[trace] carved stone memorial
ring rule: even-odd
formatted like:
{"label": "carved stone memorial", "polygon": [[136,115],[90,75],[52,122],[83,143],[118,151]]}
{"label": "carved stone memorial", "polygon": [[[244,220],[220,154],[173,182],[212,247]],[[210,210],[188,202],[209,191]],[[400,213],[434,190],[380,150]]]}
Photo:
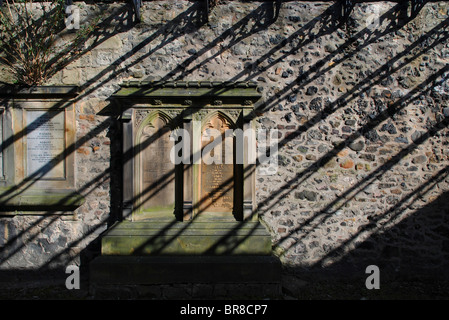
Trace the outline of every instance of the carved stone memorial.
{"label": "carved stone memorial", "polygon": [[0,88],[0,98],[4,98],[3,106],[0,106],[0,136],[2,140],[0,154],[0,207],[4,210],[3,214],[40,214],[44,213],[59,214],[69,214],[84,202],[84,198],[76,191],[74,175],[75,165],[74,159],[75,147],[75,116],[74,99],[79,92],[79,88],[70,86],[40,86],[28,88],[4,87]]}
{"label": "carved stone memorial", "polygon": [[137,139],[137,153],[135,158],[136,164],[134,169],[135,175],[135,185],[136,207],[134,219],[139,220],[150,218],[155,218],[161,215],[173,214],[175,201],[175,166],[170,160],[170,152],[175,143],[169,139],[171,131],[168,120],[156,113],[149,117],[147,117],[138,130],[136,135]]}
{"label": "carved stone memorial", "polygon": [[[218,116],[214,116],[206,123],[205,127],[202,131],[202,154],[200,174],[200,212],[210,212],[217,215],[221,213],[232,212],[234,207],[234,154],[234,140],[232,136],[225,136],[226,132],[231,129],[229,123],[225,118]],[[221,142],[213,148],[209,147],[214,144],[214,138],[221,138]],[[214,161],[218,154],[218,161]],[[208,152],[203,152],[209,148]]]}
{"label": "carved stone memorial", "polygon": [[254,82],[233,83],[223,82],[132,82],[124,84],[114,96],[120,111],[123,131],[123,186],[122,219],[112,226],[102,237],[102,255],[91,263],[91,276],[94,285],[128,283],[140,284],[184,282],[244,282],[277,284],[279,280],[279,262],[272,257],[270,235],[258,218],[255,201],[255,163],[249,162],[249,144],[255,144],[255,140],[243,139],[245,130],[253,129],[254,105],[261,97]]}

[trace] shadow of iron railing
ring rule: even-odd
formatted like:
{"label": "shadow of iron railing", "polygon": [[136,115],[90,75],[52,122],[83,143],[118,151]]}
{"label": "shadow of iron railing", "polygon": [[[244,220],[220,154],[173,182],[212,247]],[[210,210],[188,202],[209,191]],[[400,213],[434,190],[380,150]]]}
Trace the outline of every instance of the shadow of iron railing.
{"label": "shadow of iron railing", "polygon": [[[63,60],[64,56],[56,56],[51,62],[52,64],[61,63],[60,67],[63,67],[99,45],[118,32],[123,32],[131,28],[119,24],[114,30],[114,32],[99,32],[95,33],[96,40],[88,47],[75,57],[71,57],[69,61]],[[131,52],[116,61],[126,60],[139,50],[155,39],[161,34],[170,34],[165,32],[167,28],[174,28],[178,27],[180,22],[186,20],[188,22],[191,20],[190,15],[198,11],[198,5],[194,5],[172,22],[167,24],[149,40],[143,42]],[[53,117],[47,115],[43,115],[34,121],[21,131],[16,133],[12,136],[2,141],[0,150],[5,150],[27,134],[37,129]],[[28,188],[32,185],[32,180],[35,180],[47,173],[45,170],[38,170],[14,188],[14,190],[24,190]],[[102,77],[99,73],[96,78],[92,79],[81,88],[81,93],[74,99],[69,102],[74,104],[98,88],[98,86],[86,92],[84,90],[90,86],[93,82]],[[77,145],[83,145],[88,139],[82,137],[75,145],[67,147],[64,153],[73,153]],[[48,111],[58,110],[68,105],[66,102],[62,101],[49,108]],[[115,15],[103,20],[101,24],[102,28],[107,28],[110,21],[116,20]],[[119,8],[117,14],[125,14],[130,8],[126,5]],[[90,132],[89,136],[93,136],[98,132],[97,128],[103,127],[101,125]],[[167,40],[160,44],[161,48],[172,40]],[[105,130],[109,120],[106,119],[104,128]],[[177,38],[183,33],[178,31]],[[57,67],[53,73],[60,71]],[[125,17],[118,20],[124,22]],[[2,196],[8,196],[4,192]],[[117,64],[113,62],[113,66]],[[62,154],[58,156],[64,156]]]}
{"label": "shadow of iron railing", "polygon": [[[408,18],[401,21],[398,16],[403,16],[399,13],[403,10],[403,4],[398,4],[387,12],[379,17],[379,25],[382,25],[384,21],[390,21],[385,30],[374,36],[374,32],[370,28],[366,27],[352,36],[342,45],[322,59],[310,67],[309,71],[301,73],[295,80],[278,92],[271,98],[259,106],[260,111],[264,112],[269,110],[276,104],[278,100],[281,100],[283,95],[294,92],[317,79],[321,76],[340,65],[346,60],[355,55],[363,48],[374,43],[382,37],[395,31],[410,22],[413,18]],[[448,18],[432,30],[430,34],[437,33],[442,27],[447,27]],[[420,40],[414,43],[420,43],[430,38],[424,34]],[[397,61],[405,55],[399,55],[392,59],[392,62]],[[391,67],[392,63],[384,65],[385,71]],[[343,97],[347,96],[353,92],[349,92],[340,97],[338,101],[341,101]],[[354,48],[351,47],[362,39],[362,43]],[[343,54],[342,58],[337,58],[339,54]],[[412,51],[406,49],[404,53]],[[418,46],[413,44],[413,47]],[[314,72],[316,74],[311,76]]]}
{"label": "shadow of iron railing", "polygon": [[[290,92],[288,91],[291,90],[291,87],[284,89],[283,92],[284,93]],[[332,152],[330,158],[331,158],[336,155],[336,152]],[[94,131],[99,132],[103,131],[102,130],[99,126],[97,130]],[[102,179],[99,177],[104,176],[105,176],[105,174],[100,174],[102,175],[99,175],[98,179]],[[441,76],[441,72],[439,72],[435,78],[439,76]],[[108,124],[106,121],[105,127],[102,128],[106,128]],[[322,163],[322,158],[319,162],[318,160],[317,163]],[[96,89],[94,88],[89,91],[90,92],[91,92]],[[109,173],[110,173],[108,168],[105,172],[107,171],[109,175]],[[355,90],[351,93],[355,95]],[[90,185],[94,185],[96,183],[94,182]],[[141,47],[145,46],[145,44],[144,43]],[[367,80],[367,85],[369,82],[369,80]],[[76,245],[78,242],[73,243]],[[443,24],[447,24],[447,20],[446,22]],[[152,37],[155,39],[158,37]],[[339,146],[340,149],[343,146]],[[262,207],[263,205],[259,206],[257,207]],[[329,70],[325,71],[326,72]],[[87,137],[86,140],[87,142]],[[237,39],[239,39],[238,37]],[[97,79],[99,79],[98,77]],[[80,145],[82,145],[81,143]],[[127,156],[129,156],[128,154]],[[88,235],[87,233],[86,235]],[[79,241],[81,241],[80,239]],[[98,86],[97,87],[98,89]],[[281,144],[282,146],[282,143]]]}
{"label": "shadow of iron railing", "polygon": [[[176,68],[165,75],[160,81],[170,80],[179,81],[199,69],[237,44],[250,36],[267,29],[271,25],[277,21],[281,4],[279,1],[273,1],[271,2],[262,3],[262,4],[239,21],[226,30],[218,37],[213,41],[209,43],[194,54],[179,64]],[[200,62],[194,64],[196,65],[189,70],[185,69],[200,57],[218,46],[221,46],[219,50]],[[174,79],[173,78],[177,73],[181,74]]]}
{"label": "shadow of iron railing", "polygon": [[[332,264],[339,264],[341,259],[345,259],[346,254],[354,254],[353,251],[361,250],[365,247],[371,247],[363,243],[371,242],[373,246],[379,246],[377,241],[370,241],[370,238],[380,237],[379,232],[385,233],[407,220],[413,219],[423,211],[423,208],[413,209],[408,208],[421,199],[428,195],[439,184],[449,177],[449,167],[446,166],[434,174],[426,181],[415,189],[408,193],[384,212],[374,214],[369,216],[368,223],[364,225],[347,239],[325,254],[320,261],[310,268],[312,269]],[[436,199],[423,207],[429,207],[434,209],[434,214],[439,211],[442,219],[444,215],[445,206],[447,211],[447,204],[444,193]],[[360,261],[356,264],[367,266],[366,261],[368,261],[385,264],[380,257],[371,255],[371,257],[365,257],[365,261]],[[443,205],[434,205],[433,202],[444,201]],[[412,224],[418,228],[424,228],[424,226],[417,223]],[[413,269],[414,266],[410,265],[403,269]],[[432,251],[439,250],[439,247],[434,247]]]}
{"label": "shadow of iron railing", "polygon": [[[311,122],[313,124],[317,121],[322,119],[323,114],[330,114],[346,105],[360,94],[368,90],[372,86],[379,83],[388,76],[389,72],[394,71],[398,71],[412,61],[426,52],[427,47],[414,55],[399,66],[393,69],[389,67],[389,62],[380,68],[371,76],[362,81],[361,84],[356,86],[344,94],[333,103],[328,106],[320,113],[319,113],[295,131],[290,134],[287,139],[279,142],[279,146],[281,147],[294,138],[307,131],[308,127],[307,123]],[[371,124],[369,127],[363,127],[346,139],[345,142],[339,143],[337,147],[334,147],[333,152],[322,157],[309,168],[313,168],[315,164],[326,163],[334,157],[347,145],[371,130],[381,121],[385,120],[391,115],[395,113],[405,106],[400,106],[401,103],[406,101],[406,99],[402,99],[400,104],[396,102],[383,112],[382,116],[377,115],[374,119],[378,118],[376,122],[370,120]],[[446,66],[440,70],[430,78],[430,82],[435,82],[448,70]],[[306,174],[302,173],[284,185],[291,185],[294,181],[296,185],[300,185],[299,178]],[[420,41],[416,42],[409,49],[418,48],[422,43],[428,39],[427,37],[421,37]],[[412,92],[417,95],[415,98],[416,99],[422,87],[418,85]],[[442,26],[448,27],[448,18],[434,30],[438,30]],[[438,38],[431,47],[434,47],[441,43]],[[442,35],[446,35],[441,39],[447,39],[449,35],[448,30]],[[379,79],[373,80],[374,75],[380,75]],[[406,50],[403,54],[404,56],[411,51]],[[261,201],[260,206],[265,204]],[[396,61],[395,57],[392,61]],[[360,88],[363,84],[364,88]],[[410,93],[405,97],[410,96]],[[308,170],[304,170],[306,173]]]}
{"label": "shadow of iron railing", "polygon": [[[414,143],[403,149],[389,160],[364,178],[355,185],[351,187],[339,196],[339,198],[332,201],[315,216],[309,219],[299,227],[292,230],[293,233],[297,233],[306,226],[315,226],[322,224],[331,216],[331,212],[335,212],[351,199],[354,198],[355,194],[361,191],[372,181],[376,179],[411,152],[424,142],[431,136],[444,128],[447,124],[448,120],[444,119],[431,128],[428,133],[423,135],[414,141]],[[439,77],[446,72],[449,68],[447,67],[441,70],[424,84],[415,89],[405,97],[396,103],[396,107],[402,104],[403,100],[409,103],[418,98],[424,91],[421,90],[423,86],[434,84]],[[386,119],[390,116],[387,111],[381,114],[382,118],[377,120]],[[343,198],[345,201],[335,209],[335,205]],[[306,236],[309,232],[302,232],[298,240]],[[278,243],[280,246],[288,237],[284,237]],[[336,150],[342,150],[344,146],[342,142]],[[352,135],[354,137],[359,137],[361,129],[360,131]],[[376,121],[372,127],[381,122]],[[319,221],[312,224],[316,218]],[[300,184],[295,181],[295,184],[299,185]],[[397,111],[404,107],[400,107]],[[351,195],[354,190],[356,192]]]}
{"label": "shadow of iron railing", "polygon": [[[114,32],[104,33],[93,32],[93,36],[89,37],[92,42],[92,44],[83,50],[79,51],[74,55],[69,55],[74,48],[69,47],[64,50],[57,53],[49,62],[49,69],[52,69],[51,74],[53,75],[62,70],[64,67],[73,62],[117,33],[126,31],[130,27],[125,27],[120,22],[114,29]],[[55,103],[52,107],[48,108],[49,112],[37,118],[20,131],[1,141],[0,150],[5,150],[24,137],[28,134],[38,129],[58,114],[56,113],[52,115],[52,111],[60,111],[82,99],[79,94],[80,87],[76,87],[66,94],[71,95],[79,95],[75,98],[67,102],[64,98],[59,102]],[[8,195],[17,196],[17,192],[21,193],[30,188],[38,179],[42,177],[50,171],[40,168],[9,190],[4,192],[0,195],[3,199],[8,200]],[[104,19],[100,25],[105,28],[109,25],[111,21],[117,20],[117,16],[125,15],[128,6],[124,5],[113,12],[114,15]],[[74,153],[76,146],[84,144],[88,140],[85,136],[74,144],[68,147],[60,154],[54,158],[64,160],[68,154]],[[34,88],[12,86],[8,84],[4,86],[10,94],[19,93],[22,91],[28,91],[32,92]],[[100,126],[94,129],[90,132],[90,136],[95,135],[102,131],[96,129],[101,128],[106,129],[108,125],[107,121],[104,121],[105,126]],[[56,165],[59,161],[57,160],[52,164]],[[125,21],[123,17],[118,21]],[[7,100],[9,96],[5,96],[4,99]]]}
{"label": "shadow of iron railing", "polygon": [[[373,127],[382,121],[386,119],[392,115],[391,112],[385,112],[385,113],[379,116],[380,117],[374,120],[372,126]],[[160,234],[156,235],[151,239],[150,238],[149,242],[153,241],[157,241],[158,236],[161,235],[165,234],[165,232],[172,226],[170,225],[165,229],[161,230]],[[185,228],[182,228],[177,234],[173,235],[172,240],[173,241],[178,236],[185,230],[190,226],[186,224]],[[445,70],[441,71],[430,80],[434,80],[436,79],[443,74]],[[408,96],[407,96],[403,99],[405,100],[409,103],[414,99],[410,98],[410,101]],[[422,93],[421,88],[425,85],[423,85],[414,91],[416,91],[420,93]],[[400,101],[395,104],[400,105],[401,105],[403,101]],[[335,151],[330,154],[335,155],[339,150]],[[402,158],[406,154],[401,154],[398,158]],[[420,142],[418,139],[415,143],[416,144]],[[350,137],[349,140],[354,139],[353,137]],[[394,110],[398,111],[400,109],[398,108]],[[230,179],[227,183],[231,183]],[[202,204],[198,204],[199,207]],[[218,242],[217,245],[218,246],[220,242]],[[170,241],[169,239],[166,244]],[[433,82],[431,81],[429,80],[429,82]],[[137,252],[139,251],[138,249]]]}
{"label": "shadow of iron railing", "polygon": [[[408,104],[419,98],[419,96],[425,92],[424,87],[428,86],[427,90],[431,90],[432,87],[443,74],[449,70],[449,67],[445,67],[431,77],[423,84],[417,87],[401,99],[391,106],[392,110],[387,110],[380,114],[368,125],[358,130],[349,137],[349,141],[353,141],[362,135],[363,130],[374,129],[377,125],[402,109]],[[363,190],[370,181],[375,179],[380,176],[386,171],[396,164],[408,154],[429,138],[430,133],[422,136],[415,140],[413,144],[404,149],[378,168],[365,177],[357,184],[347,190],[338,197],[343,198],[347,201],[355,196],[353,195],[348,199],[349,194],[358,187]],[[345,140],[339,144],[329,153],[322,157],[317,162],[325,163],[338,154],[346,145]],[[317,215],[324,217],[316,225],[323,223],[328,216],[328,211],[337,203],[339,199],[331,201],[324,209],[320,210],[321,214]],[[300,173],[296,177],[288,181],[285,185],[293,186],[293,189],[301,184],[304,179]],[[430,131],[439,131],[444,127],[448,120],[445,119],[436,124]],[[295,232],[309,224],[318,217],[314,217],[304,223],[301,227],[293,231]],[[265,213],[270,208],[264,208]],[[265,204],[261,202],[261,207]],[[286,196],[285,192],[282,196]]]}

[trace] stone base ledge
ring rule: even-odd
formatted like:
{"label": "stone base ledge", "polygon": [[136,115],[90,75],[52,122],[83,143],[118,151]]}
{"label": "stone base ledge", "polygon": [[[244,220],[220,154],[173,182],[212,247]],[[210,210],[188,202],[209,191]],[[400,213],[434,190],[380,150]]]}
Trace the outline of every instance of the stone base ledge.
{"label": "stone base ledge", "polygon": [[[256,297],[261,295],[273,297],[280,294],[281,282],[281,265],[278,258],[271,256],[145,256],[102,256],[93,260],[90,265],[90,293],[96,295],[107,292],[111,295],[128,290],[146,291],[150,288],[153,293],[163,287],[170,288],[183,286],[183,290],[178,289],[188,298],[188,290],[192,290],[192,286],[210,291],[227,288],[238,287],[244,291],[246,295],[250,294]],[[228,298],[233,298],[232,292],[239,298],[243,293],[238,294],[234,291],[224,290],[229,294]]]}
{"label": "stone base ledge", "polygon": [[27,213],[34,211],[50,210],[55,211],[70,211],[74,210],[83,204],[85,200],[84,196],[73,190],[51,190],[47,189],[37,190],[27,190],[25,191],[12,187],[0,188],[0,207],[2,211],[0,214],[17,214],[17,211],[27,211]]}
{"label": "stone base ledge", "polygon": [[197,221],[189,222],[172,221],[154,221],[138,222],[122,221],[112,226],[102,237],[102,255],[138,255],[142,256],[149,255],[270,255],[272,247],[271,236],[262,224],[258,222],[248,221],[241,222],[215,221],[203,222]]}

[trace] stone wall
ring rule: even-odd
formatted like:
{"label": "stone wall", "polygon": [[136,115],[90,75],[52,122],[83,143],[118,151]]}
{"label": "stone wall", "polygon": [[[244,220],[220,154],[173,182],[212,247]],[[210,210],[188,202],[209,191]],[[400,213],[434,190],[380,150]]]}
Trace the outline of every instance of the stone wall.
{"label": "stone wall", "polygon": [[[264,98],[258,106],[257,126],[263,129],[276,129],[279,144],[278,171],[273,175],[258,175],[256,188],[258,213],[272,235],[274,250],[284,264],[297,270],[339,271],[346,276],[350,270],[361,274],[370,263],[397,272],[448,270],[449,248],[449,204],[444,200],[449,194],[449,132],[447,128],[449,113],[449,83],[448,4],[443,1],[412,7],[393,2],[356,3],[347,16],[338,2],[287,1],[283,3],[224,1],[213,7],[207,20],[201,2],[177,1],[143,1],[140,23],[135,23],[131,7],[125,2],[91,4],[75,1],[81,9],[81,23],[89,23],[96,15],[103,17],[100,26],[79,53],[79,57],[54,76],[48,84],[80,85],[82,92],[76,99],[76,188],[87,200],[77,210],[61,215],[34,215],[20,214],[0,218],[0,269],[5,270],[56,268],[73,263],[84,265],[98,252],[98,237],[120,214],[121,181],[120,144],[121,139],[120,126],[109,98],[126,80],[193,80],[257,81]],[[9,79],[5,72],[1,78]]]}

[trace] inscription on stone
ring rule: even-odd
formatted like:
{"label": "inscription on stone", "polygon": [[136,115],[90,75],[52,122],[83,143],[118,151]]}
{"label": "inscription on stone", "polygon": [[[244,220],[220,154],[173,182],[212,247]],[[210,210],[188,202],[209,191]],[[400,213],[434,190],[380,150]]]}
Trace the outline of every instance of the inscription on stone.
{"label": "inscription on stone", "polygon": [[173,143],[170,139],[170,130],[163,119],[158,117],[151,124],[146,126],[143,130],[141,142],[143,150],[141,154],[142,177],[141,192],[141,197],[143,205],[143,210],[149,210],[153,211],[164,210],[174,208],[175,190],[175,168],[170,159],[170,153]]}
{"label": "inscription on stone", "polygon": [[[64,112],[56,111],[32,111],[28,110],[26,113],[26,130],[27,154],[26,158],[27,166],[27,176],[35,178],[58,179],[65,179],[65,173],[64,155],[65,145],[65,121]],[[32,177],[34,173],[37,177]]]}
{"label": "inscription on stone", "polygon": [[[222,137],[221,145],[217,145],[207,154],[203,155],[201,166],[201,189],[200,212],[228,212],[232,212],[234,204],[234,167],[233,160],[234,156],[233,147],[233,138],[230,136],[225,137],[225,131],[229,129],[229,124],[222,118],[217,116],[211,120],[206,128],[203,132],[203,137],[208,135],[208,139],[203,139],[202,147],[203,151],[205,147],[216,139],[218,134]],[[217,132],[214,138],[208,131]],[[208,157],[211,157],[217,160],[211,163]],[[216,152],[220,153],[217,157]]]}

